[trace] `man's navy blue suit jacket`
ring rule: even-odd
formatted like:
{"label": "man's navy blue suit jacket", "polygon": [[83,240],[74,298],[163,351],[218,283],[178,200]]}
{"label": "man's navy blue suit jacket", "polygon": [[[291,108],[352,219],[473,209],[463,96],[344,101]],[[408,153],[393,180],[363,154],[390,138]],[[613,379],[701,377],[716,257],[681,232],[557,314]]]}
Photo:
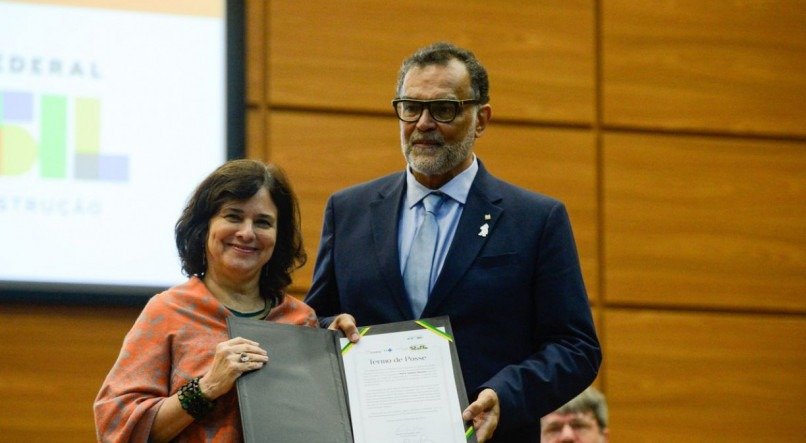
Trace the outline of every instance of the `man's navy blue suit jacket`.
{"label": "man's navy blue suit jacket", "polygon": [[[458,227],[442,269],[421,318],[445,315],[450,317],[467,392],[471,402],[482,388],[491,387],[499,397],[501,416],[493,442],[539,442],[539,418],[555,410],[591,384],[597,375],[601,357],[567,211],[560,201],[511,185],[490,175],[479,160],[479,170],[472,184]],[[353,314],[358,326],[413,320],[400,269],[397,234],[399,209],[406,188],[404,171],[337,192],[328,201],[312,287],[305,299],[316,311],[323,325],[329,324],[337,313]],[[485,222],[488,226],[487,236],[479,235]]]}

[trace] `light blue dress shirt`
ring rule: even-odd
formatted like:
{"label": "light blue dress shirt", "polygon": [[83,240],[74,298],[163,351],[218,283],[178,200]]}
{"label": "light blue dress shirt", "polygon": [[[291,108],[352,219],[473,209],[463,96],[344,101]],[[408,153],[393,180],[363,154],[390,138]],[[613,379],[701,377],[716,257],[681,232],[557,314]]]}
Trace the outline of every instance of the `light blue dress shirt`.
{"label": "light blue dress shirt", "polygon": [[443,266],[445,259],[458,225],[471,186],[478,170],[478,162],[474,154],[472,165],[437,190],[429,189],[418,182],[408,166],[406,170],[406,192],[401,204],[398,231],[398,246],[400,253],[400,271],[402,276],[417,228],[422,221],[425,212],[421,201],[429,193],[438,191],[448,196],[435,215],[439,226],[439,234],[435,256],[432,267],[430,287],[433,287]]}

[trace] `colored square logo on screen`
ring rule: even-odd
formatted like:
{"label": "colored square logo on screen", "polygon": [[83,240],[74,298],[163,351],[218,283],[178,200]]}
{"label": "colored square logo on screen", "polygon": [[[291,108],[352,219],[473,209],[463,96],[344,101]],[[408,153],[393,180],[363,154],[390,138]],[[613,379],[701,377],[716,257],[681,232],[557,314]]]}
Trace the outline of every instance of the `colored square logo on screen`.
{"label": "colored square logo on screen", "polygon": [[33,94],[25,92],[4,92],[2,95],[2,115],[0,122],[6,121],[29,122],[33,121]]}
{"label": "colored square logo on screen", "polygon": [[[84,97],[70,97],[53,94],[35,95],[29,92],[13,91],[1,91],[0,96],[0,176],[20,176],[29,173],[37,168],[41,177],[51,179],[72,179],[120,182],[129,180],[129,158],[125,155],[104,153],[101,149],[101,103],[99,99]],[[67,173],[72,166],[72,175]]]}

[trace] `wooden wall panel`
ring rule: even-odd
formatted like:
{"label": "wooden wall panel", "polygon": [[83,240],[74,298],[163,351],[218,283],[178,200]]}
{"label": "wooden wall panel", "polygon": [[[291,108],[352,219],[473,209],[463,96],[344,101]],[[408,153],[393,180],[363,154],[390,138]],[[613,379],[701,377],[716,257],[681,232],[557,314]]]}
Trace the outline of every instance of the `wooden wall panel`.
{"label": "wooden wall panel", "polygon": [[606,298],[610,302],[757,309],[778,309],[806,312],[806,175],[806,144],[692,137],[610,134],[604,137],[604,225]]}
{"label": "wooden wall panel", "polygon": [[3,306],[0,310],[0,396],[0,441],[39,441],[80,442],[96,441],[92,405],[103,381],[116,359],[124,336],[139,313],[140,308],[119,308]]}
{"label": "wooden wall panel", "polygon": [[394,3],[393,8],[386,0],[364,0],[339,3],[318,0],[306,2],[274,1],[270,5],[269,69],[267,80],[270,102],[273,106],[300,106],[388,112],[401,61],[418,48],[438,40],[447,40],[472,49],[487,68],[491,79],[491,99],[498,107],[496,116],[515,119],[539,119],[591,123],[593,118],[593,53],[594,9],[592,1],[544,0],[490,1],[476,0],[437,2],[422,0]]}
{"label": "wooden wall panel", "polygon": [[403,169],[405,163],[400,150],[397,119],[393,116],[386,118],[330,114],[318,114],[272,111],[269,116],[271,160],[285,169],[300,201],[304,243],[309,257],[308,264],[294,274],[292,288],[295,293],[303,293],[309,288],[320,237],[325,205],[328,197],[337,190]]}
{"label": "wooden wall panel", "polygon": [[266,49],[265,14],[268,7],[265,0],[245,0],[246,40],[245,59],[246,77],[246,102],[252,104],[258,104],[263,102],[266,88],[264,77],[267,53]]}
{"label": "wooden wall panel", "polygon": [[730,2],[618,0],[602,1],[604,120],[605,124],[702,131],[723,131],[806,135],[806,2],[793,0]]}
{"label": "wooden wall panel", "polygon": [[802,418],[802,404],[806,394],[806,379],[802,376],[806,363],[806,320],[802,317],[620,310],[609,309],[605,315],[606,369],[605,389],[610,408],[612,440],[620,442],[696,441],[745,442],[760,441],[801,442],[806,434],[806,424]]}
{"label": "wooden wall panel", "polygon": [[502,179],[531,190],[557,198],[565,203],[570,215],[589,297],[594,301],[598,293],[598,232],[596,182],[596,155],[594,135],[591,131],[553,129],[534,127],[498,125],[493,121],[481,139],[477,141],[475,152],[491,173]]}
{"label": "wooden wall panel", "polygon": [[248,108],[246,114],[246,158],[258,159],[266,161],[268,158],[267,144],[268,136],[266,117],[267,113],[265,108]]}

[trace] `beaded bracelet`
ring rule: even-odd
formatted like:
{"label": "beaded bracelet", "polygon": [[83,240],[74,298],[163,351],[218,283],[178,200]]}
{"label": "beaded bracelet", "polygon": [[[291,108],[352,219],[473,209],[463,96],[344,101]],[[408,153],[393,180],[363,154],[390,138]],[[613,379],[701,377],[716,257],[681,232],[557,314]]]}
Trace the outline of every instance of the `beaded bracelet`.
{"label": "beaded bracelet", "polygon": [[199,384],[200,377],[196,377],[181,387],[178,392],[178,398],[183,409],[196,420],[201,420],[215,407],[215,402],[208,399],[201,391]]}

